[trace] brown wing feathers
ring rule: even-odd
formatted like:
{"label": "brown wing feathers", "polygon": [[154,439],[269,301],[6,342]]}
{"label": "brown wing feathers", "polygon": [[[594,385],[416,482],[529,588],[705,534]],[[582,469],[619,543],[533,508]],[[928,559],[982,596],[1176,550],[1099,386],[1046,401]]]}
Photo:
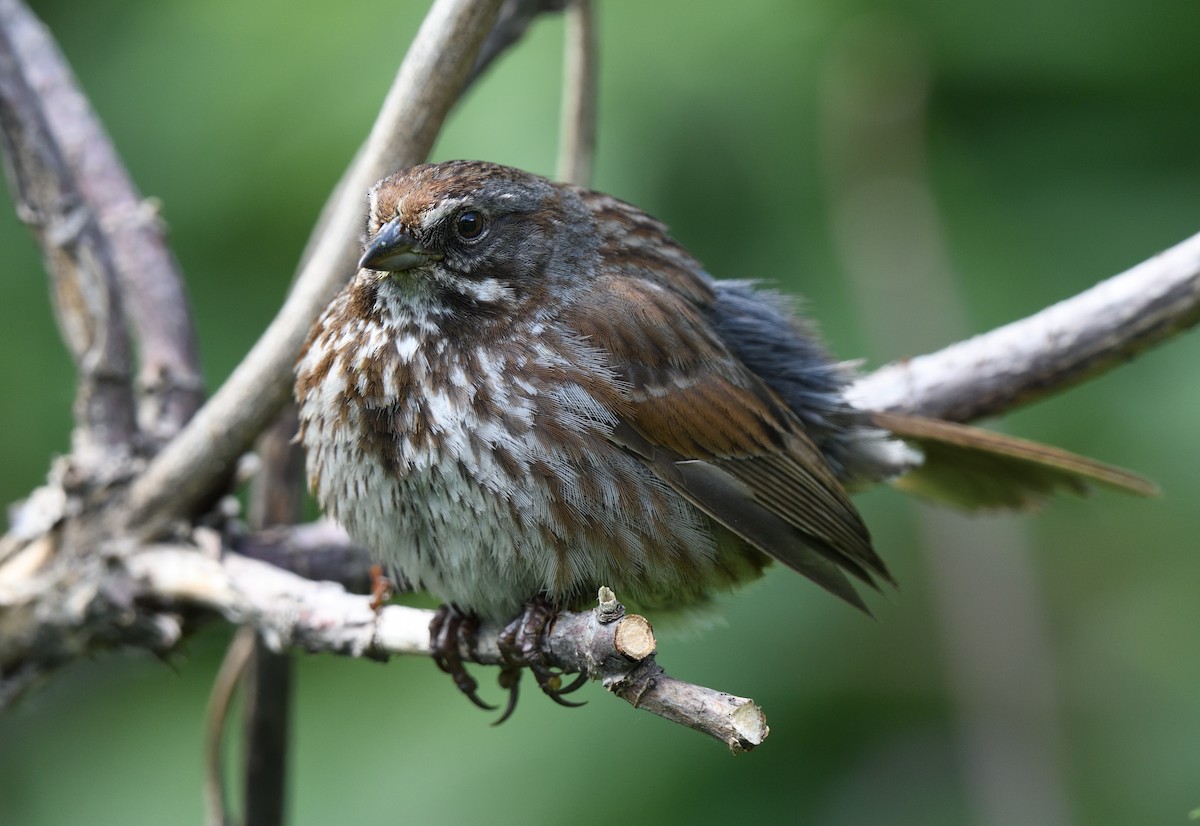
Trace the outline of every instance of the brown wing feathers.
{"label": "brown wing feathers", "polygon": [[[892,582],[883,561],[875,554],[865,525],[800,423],[759,380],[708,333],[691,302],[654,284],[626,279],[618,296],[599,285],[571,322],[581,334],[608,354],[611,364],[632,386],[623,421],[613,439],[642,457],[656,474],[701,510],[749,544],[794,569],[860,609],[867,609],[845,576],[846,572],[874,587],[876,577]],[[648,348],[617,335],[608,320],[632,311],[653,319],[657,347]]]}

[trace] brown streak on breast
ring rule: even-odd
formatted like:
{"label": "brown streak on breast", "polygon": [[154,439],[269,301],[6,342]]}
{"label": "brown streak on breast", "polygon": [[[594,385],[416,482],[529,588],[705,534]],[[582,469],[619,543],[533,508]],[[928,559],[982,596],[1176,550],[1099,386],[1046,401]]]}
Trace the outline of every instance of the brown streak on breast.
{"label": "brown streak on breast", "polygon": [[[294,391],[296,398],[303,400],[319,386],[326,378],[337,356],[336,352],[331,348],[327,347],[319,360],[312,370],[303,372],[298,375]],[[302,353],[302,356],[313,344],[317,336],[311,336]]]}

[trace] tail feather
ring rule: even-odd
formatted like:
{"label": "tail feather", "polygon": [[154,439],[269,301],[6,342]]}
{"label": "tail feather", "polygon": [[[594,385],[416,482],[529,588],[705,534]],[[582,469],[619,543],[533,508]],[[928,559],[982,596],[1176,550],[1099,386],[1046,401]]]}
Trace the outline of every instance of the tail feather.
{"label": "tail feather", "polygon": [[1158,486],[1138,474],[1051,446],[961,424],[901,413],[871,412],[872,423],[921,449],[925,461],[918,467],[893,482],[894,486],[911,493],[968,508],[1025,508],[1037,505],[1052,494],[1062,491],[1084,496],[1092,483],[1122,492],[1142,496],[1154,496],[1160,493]]}

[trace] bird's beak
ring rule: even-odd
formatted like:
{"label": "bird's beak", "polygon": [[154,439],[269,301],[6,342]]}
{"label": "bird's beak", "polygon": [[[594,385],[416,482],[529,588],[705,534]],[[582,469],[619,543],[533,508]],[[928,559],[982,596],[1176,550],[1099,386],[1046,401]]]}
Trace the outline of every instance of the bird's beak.
{"label": "bird's beak", "polygon": [[409,270],[441,259],[441,254],[420,249],[415,239],[401,227],[399,219],[397,218],[383,226],[369,242],[358,263],[359,268],[366,268],[387,272],[400,272]]}

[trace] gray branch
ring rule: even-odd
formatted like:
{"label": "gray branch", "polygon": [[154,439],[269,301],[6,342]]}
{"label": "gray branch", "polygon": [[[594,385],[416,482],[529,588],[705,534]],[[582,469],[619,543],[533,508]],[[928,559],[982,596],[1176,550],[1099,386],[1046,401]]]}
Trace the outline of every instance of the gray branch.
{"label": "gray branch", "polygon": [[[351,595],[332,583],[315,583],[231,553],[220,560],[202,558],[189,550],[164,546],[147,550],[130,559],[130,574],[149,593],[182,607],[200,605],[220,613],[229,620],[252,625],[274,650],[296,649],[384,660],[396,654],[429,656],[431,611],[400,606],[386,606],[374,611],[369,597]],[[654,660],[656,645],[648,620],[638,615],[626,615],[608,589],[601,589],[603,602],[592,612],[560,612],[545,635],[543,651],[549,665],[570,673],[584,673],[633,706],[705,733],[737,753],[752,750],[769,734],[763,713],[752,701],[671,678]],[[479,664],[499,665],[498,627],[482,627],[471,649],[462,649],[463,657]]]}
{"label": "gray branch", "polygon": [[143,431],[153,442],[160,443],[174,434],[200,405],[203,393],[195,331],[180,269],[166,242],[165,232],[154,205],[142,198],[119,158],[109,138],[48,31],[20,0],[0,0],[0,18],[47,125],[47,138],[58,148],[70,177],[107,242],[124,308],[140,342],[140,422]]}
{"label": "gray branch", "polygon": [[503,0],[495,24],[482,45],[468,80],[468,85],[474,83],[500,55],[523,37],[529,27],[537,17],[545,13],[560,12],[570,0]]}
{"label": "gray branch", "polygon": [[[281,826],[285,821],[290,744],[290,723],[294,677],[290,652],[271,652],[252,630],[238,635],[252,637],[251,653],[245,665],[241,682],[243,690],[243,816],[240,821],[247,826]],[[252,485],[248,518],[253,528],[294,524],[300,517],[305,486],[303,450],[293,437],[298,429],[295,404],[288,404],[259,440],[257,451],[263,465]],[[210,727],[222,730],[223,716],[210,716]],[[236,660],[239,646],[235,642],[226,658]],[[225,775],[217,773],[211,780],[217,781]]]}
{"label": "gray branch", "polygon": [[96,215],[80,191],[62,145],[49,124],[46,103],[29,74],[18,45],[23,9],[13,0],[0,4],[0,138],[3,142],[5,169],[20,218],[32,229],[40,246],[51,281],[56,317],[78,373],[73,444],[75,458],[82,468],[95,472],[115,456],[129,455],[137,431],[131,380],[131,352],[117,290],[118,279],[108,240],[98,226]]}
{"label": "gray branch", "polygon": [[1025,318],[927,355],[892,363],[859,380],[851,392],[852,401],[867,409],[910,412],[963,423],[1001,413],[1065,389],[1126,362],[1143,351],[1200,322],[1200,237],[1199,233],[1156,256],[1077,295]]}

